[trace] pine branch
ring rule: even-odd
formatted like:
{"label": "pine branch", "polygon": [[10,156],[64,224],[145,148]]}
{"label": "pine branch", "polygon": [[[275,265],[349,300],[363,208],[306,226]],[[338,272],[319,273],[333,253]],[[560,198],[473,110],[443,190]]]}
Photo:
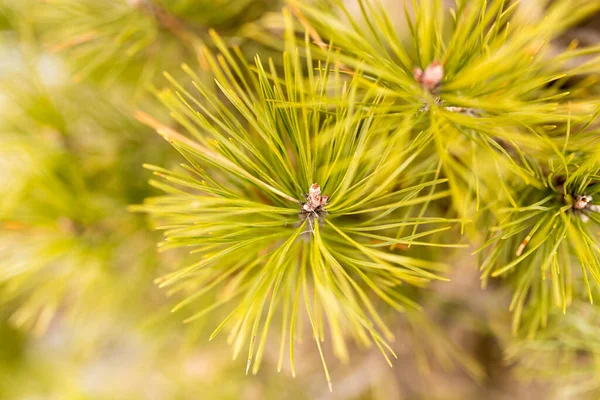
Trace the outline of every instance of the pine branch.
{"label": "pine branch", "polygon": [[[369,103],[380,105],[382,98],[368,94],[358,99],[356,89],[363,77],[356,74],[350,84],[341,82],[338,71],[322,68],[303,76],[304,64],[294,46],[284,56],[281,78],[271,60],[265,64],[257,57],[254,67],[247,64],[239,53],[231,53],[217,36],[213,37],[221,55],[207,54],[207,61],[228,104],[224,104],[200,82],[194,82],[200,99],[170,78],[176,92],[162,91],[159,96],[192,140],[140,112],[137,118],[158,130],[188,161],[181,172],[149,167],[167,183],[152,182],[166,193],[131,209],[151,213],[168,239],[161,248],[191,247],[200,260],[160,279],[160,285],[188,295],[174,310],[192,306],[198,298],[210,291],[221,291],[220,301],[186,319],[195,320],[216,308],[228,305],[232,311],[212,336],[229,324],[235,357],[249,342],[248,369],[254,360],[253,373],[257,372],[275,308],[285,309],[289,326],[282,326],[283,335],[294,335],[296,316],[304,301],[319,352],[326,322],[329,327],[336,356],[347,359],[346,332],[366,343],[375,342],[387,359],[391,334],[371,300],[371,294],[398,311],[418,306],[401,292],[399,285],[425,286],[431,279],[440,279],[444,264],[398,253],[389,249],[398,246],[463,247],[457,244],[437,243],[430,239],[460,221],[437,217],[407,217],[407,207],[433,202],[447,197],[446,180],[423,175],[416,185],[411,177],[411,165],[423,148],[420,140],[402,149],[407,137]],[[414,227],[413,234],[397,234],[400,227]],[[204,289],[187,293],[188,281]],[[311,56],[308,35],[304,47],[309,60]],[[293,336],[290,336],[290,359],[293,367]],[[231,283],[225,285],[222,276],[228,276]],[[229,110],[232,106],[242,121]]]}

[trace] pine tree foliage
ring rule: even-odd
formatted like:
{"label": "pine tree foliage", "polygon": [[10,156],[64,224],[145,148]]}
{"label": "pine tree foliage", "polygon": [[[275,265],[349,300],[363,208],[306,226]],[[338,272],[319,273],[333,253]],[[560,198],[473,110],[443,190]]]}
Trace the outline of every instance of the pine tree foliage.
{"label": "pine tree foliage", "polygon": [[[74,103],[73,94],[38,74],[37,66],[53,64],[51,57],[33,58],[25,45],[21,53],[24,62],[17,67],[23,72],[18,81],[16,73],[2,79],[0,84],[4,95],[3,120],[0,137],[2,160],[0,168],[3,177],[1,186],[0,219],[2,225],[0,275],[3,310],[16,326],[32,328],[35,333],[43,335],[57,314],[79,314],[98,302],[92,288],[104,288],[113,294],[107,300],[120,296],[111,271],[114,259],[124,257],[143,274],[150,272],[153,257],[133,257],[126,255],[121,244],[125,238],[141,238],[139,252],[151,251],[152,239],[137,233],[143,226],[143,221],[129,216],[125,209],[128,203],[136,200],[130,196],[141,188],[145,192],[143,185],[112,178],[106,168],[129,168],[128,163],[136,163],[134,152],[125,160],[114,157],[115,148],[137,147],[140,143],[128,142],[110,134],[111,130],[123,126],[114,120],[122,117],[116,109],[93,100],[96,93],[78,94],[78,99],[97,105],[94,110],[112,118],[107,124],[92,114],[85,115]],[[96,133],[106,135],[100,143],[86,136],[88,124],[93,124]],[[107,240],[105,232],[121,218],[120,233]],[[93,182],[103,182],[110,187],[98,186]]]}
{"label": "pine tree foliage", "polygon": [[[404,372],[377,372],[379,378],[367,378],[371,351],[391,365],[416,363],[421,373],[458,366],[472,382],[487,383],[492,351],[487,341],[482,356],[473,337],[493,337],[519,377],[544,382],[560,398],[598,398],[597,304],[600,275],[600,153],[598,149],[600,46],[573,40],[560,47],[573,28],[600,11],[600,2],[585,0],[539,0],[539,14],[527,11],[533,2],[469,0],[404,0],[402,19],[380,0],[44,0],[0,1],[0,262],[0,361],[0,398],[148,398],[249,398],[248,385],[260,382],[257,398],[322,398],[323,375],[341,398],[356,396],[336,381],[353,381],[364,398],[389,398],[392,389],[410,385]],[[479,266],[483,290],[462,289],[462,264]],[[277,384],[265,384],[260,376],[243,378],[243,368],[255,374],[265,375],[288,369],[296,380],[282,376]],[[435,398],[437,383],[406,397]],[[242,361],[226,362],[229,352]]]}
{"label": "pine tree foliage", "polygon": [[[392,350],[386,342],[393,337],[367,293],[371,292],[398,311],[418,307],[400,290],[403,284],[422,286],[432,279],[439,279],[443,264],[389,250],[409,246],[454,247],[458,245],[434,242],[427,237],[451,228],[454,219],[409,214],[407,206],[421,206],[449,196],[445,179],[436,179],[437,170],[416,172],[410,165],[419,154],[420,140],[409,141],[410,125],[397,126],[390,119],[380,117],[376,105],[382,100],[367,93],[357,98],[358,74],[348,83],[327,60],[314,73],[310,59],[308,36],[305,48],[307,61],[300,60],[298,49],[292,46],[284,55],[282,77],[277,72],[273,62],[264,65],[258,57],[252,68],[217,40],[223,53],[206,57],[221,91],[241,117],[241,121],[200,83],[195,96],[173,81],[176,92],[166,91],[159,94],[173,116],[193,139],[158,123],[144,113],[138,116],[175,146],[190,164],[181,165],[195,176],[148,166],[170,183],[153,183],[168,194],[148,200],[140,209],[156,216],[167,238],[163,248],[186,246],[201,257],[199,261],[160,279],[160,284],[191,295],[175,308],[179,309],[213,288],[225,292],[221,300],[188,318],[188,322],[231,300],[236,305],[224,322],[231,322],[235,357],[245,343],[250,342],[248,365],[257,353],[253,371],[257,371],[275,309],[283,309],[281,352],[289,340],[293,372],[294,340],[299,310],[306,308],[315,340],[320,349],[325,324],[331,333],[335,354],[342,360],[349,358],[343,335],[347,330],[361,343],[373,342],[386,354]],[[322,191],[331,195],[312,208],[312,192]]]}
{"label": "pine tree foliage", "polygon": [[[552,2],[542,21],[531,23],[515,16],[518,2],[459,1],[447,14],[439,1],[428,0],[414,3],[405,7],[407,32],[398,32],[386,11],[378,2],[359,1],[362,18],[355,19],[341,3],[333,9],[304,2],[291,2],[301,23],[307,26],[322,53],[328,53],[334,49],[336,58],[348,73],[357,70],[364,71],[366,87],[375,86],[380,94],[393,104],[388,112],[401,119],[420,117],[414,128],[416,133],[423,131],[428,135],[432,166],[442,162],[443,172],[450,181],[455,209],[464,215],[471,215],[483,205],[497,199],[497,182],[508,196],[512,195],[502,176],[514,172],[526,181],[534,174],[528,166],[525,155],[546,154],[555,142],[562,144],[564,132],[556,127],[570,120],[574,123],[582,123],[598,110],[598,102],[586,95],[596,82],[592,77],[576,84],[569,91],[564,88],[566,82],[589,72],[591,67],[598,64],[597,47],[577,49],[576,44],[561,54],[551,54],[550,42],[565,29],[600,8],[597,2],[580,1],[575,5],[570,1]],[[416,80],[415,72],[425,69],[439,62],[443,69],[438,82],[430,88]],[[570,66],[569,60],[588,54],[596,55],[592,61],[576,67]],[[487,179],[490,176],[501,176],[500,181]],[[490,170],[485,169],[492,160]]]}
{"label": "pine tree foliage", "polygon": [[[593,225],[598,218],[593,200],[597,169],[597,155],[590,151],[597,131],[591,130],[600,110],[596,94],[597,80],[589,74],[599,65],[598,46],[578,49],[575,42],[563,53],[553,52],[551,41],[565,29],[598,9],[600,4],[593,2],[551,2],[542,20],[530,22],[517,13],[517,3],[472,1],[458,3],[447,15],[437,1],[415,2],[412,10],[406,9],[407,34],[398,33],[385,9],[373,2],[359,1],[362,19],[356,20],[341,3],[332,9],[302,2],[291,2],[301,26],[309,29],[318,51],[332,56],[350,76],[357,70],[364,71],[363,85],[390,100],[388,115],[404,120],[420,115],[419,124],[413,124],[414,134],[428,137],[426,155],[430,166],[441,165],[441,177],[448,179],[456,213],[483,218],[485,230],[489,213],[498,221],[486,243],[493,248],[480,259],[484,286],[489,277],[509,276],[516,286],[511,308],[514,312],[513,329],[516,333],[524,308],[529,319],[527,331],[530,336],[546,324],[548,309],[557,305],[565,311],[574,294],[581,297],[581,280],[591,301],[597,274],[597,240]],[[439,76],[428,83],[426,73],[434,74],[439,62]],[[582,63],[569,63],[582,56],[591,56]],[[586,204],[580,210],[576,202],[583,196]]]}
{"label": "pine tree foliage", "polygon": [[590,307],[589,303],[575,301],[572,306],[573,310],[564,316],[559,309],[549,313],[548,320],[548,326],[537,335],[535,339],[528,339],[520,340],[512,344],[506,351],[507,359],[516,364],[520,375],[529,380],[540,380],[546,382],[557,382],[557,397],[562,398],[581,398],[590,399],[597,398],[600,391],[598,383],[598,332],[598,311],[596,307]]}
{"label": "pine tree foliage", "polygon": [[524,313],[528,321],[527,333],[531,338],[540,327],[547,324],[549,310],[553,307],[559,307],[564,314],[574,297],[581,298],[585,294],[593,305],[593,293],[598,283],[599,251],[597,244],[597,228],[600,208],[593,204],[593,196],[597,196],[599,163],[596,155],[587,153],[581,164],[575,164],[578,154],[565,155],[550,160],[549,164],[538,165],[539,176],[537,183],[515,187],[517,207],[508,207],[498,211],[503,217],[497,226],[490,229],[490,239],[484,244],[481,265],[484,282],[490,277],[507,276],[514,282],[515,290],[511,308],[514,312],[513,330],[517,332],[521,315]]}
{"label": "pine tree foliage", "polygon": [[[28,12],[28,2],[0,2],[0,45],[3,61],[0,67],[0,105],[3,111],[0,126],[0,320],[0,399],[46,398],[113,398],[143,399],[150,393],[163,398],[218,398],[227,394],[217,389],[227,385],[230,398],[239,398],[244,389],[240,381],[231,381],[230,364],[211,362],[212,387],[202,384],[207,375],[201,366],[204,361],[197,351],[202,324],[181,332],[179,318],[170,317],[162,296],[151,284],[161,260],[154,252],[155,237],[146,229],[143,216],[127,212],[127,205],[142,201],[150,189],[140,174],[142,163],[148,159],[169,164],[170,152],[164,151],[160,138],[144,133],[131,115],[131,102],[142,102],[146,110],[162,115],[149,94],[141,99],[121,79],[101,88],[94,85],[95,79],[69,80],[70,68],[77,69],[78,60],[60,58],[51,52],[53,43],[43,43],[36,30],[47,23],[46,16]],[[224,360],[216,343],[214,358]],[[277,398],[272,389],[264,392],[267,398]],[[193,61],[180,55],[178,62]],[[170,256],[170,262],[177,262],[177,257]],[[140,94],[145,88],[137,83]]]}
{"label": "pine tree foliage", "polygon": [[[152,237],[141,233],[144,219],[126,212],[127,205],[141,201],[149,192],[144,182],[129,175],[112,174],[113,170],[134,171],[148,158],[168,159],[158,148],[159,139],[132,134],[138,127],[131,115],[131,99],[162,116],[150,95],[140,99],[138,93],[118,87],[107,93],[94,86],[71,86],[65,83],[67,69],[76,82],[88,76],[77,68],[83,63],[91,68],[87,71],[108,72],[111,76],[98,76],[102,83],[128,80],[129,76],[116,64],[112,69],[87,57],[102,57],[97,49],[110,50],[120,54],[122,50],[112,48],[114,30],[105,25],[109,21],[127,38],[137,24],[127,18],[150,23],[145,11],[125,2],[51,2],[43,3],[30,14],[26,2],[4,6],[2,10],[8,28],[2,38],[11,60],[5,67],[0,84],[4,98],[2,137],[2,175],[9,178],[3,179],[0,215],[2,223],[2,303],[12,305],[6,309],[14,325],[32,328],[38,335],[45,332],[57,314],[76,310],[78,319],[95,301],[92,286],[110,288],[113,280],[125,280],[132,284],[139,279],[147,278],[158,262],[152,255]],[[225,13],[205,17],[216,26],[242,13],[248,2],[229,2]],[[158,57],[135,57],[124,60],[130,70],[162,69],[166,66],[139,66],[147,61],[163,63]],[[69,54],[67,67],[56,55],[77,45],[93,47],[77,55]],[[184,52],[189,46],[174,40],[178,53],[169,56],[169,62],[189,60],[191,56]],[[153,24],[156,32],[152,34],[145,28],[137,32],[160,41],[171,35]],[[113,284],[112,301],[107,301],[110,309],[126,292],[120,293],[121,286]],[[92,26],[102,27],[102,32],[93,40],[80,30]],[[124,277],[112,274],[115,260],[128,265]],[[156,77],[141,73],[139,90]],[[176,10],[190,10],[190,2],[169,5]],[[57,48],[56,38],[63,38],[69,46]],[[36,38],[35,28],[42,30],[47,36]],[[135,44],[147,41],[133,34]],[[113,20],[116,11],[123,12],[117,20]],[[137,269],[138,279],[128,276]],[[128,248],[121,243],[129,241],[134,245]],[[103,61],[113,64],[110,57]]]}
{"label": "pine tree foliage", "polygon": [[164,70],[175,70],[183,60],[197,67],[202,64],[201,49],[206,43],[211,29],[227,34],[235,35],[235,31],[259,16],[275,3],[262,0],[178,0],[174,1],[124,0],[97,1],[93,0],[50,0],[39,6],[40,19],[45,25],[43,41],[50,45],[51,51],[65,54],[75,66],[74,79],[79,80],[90,76],[100,78],[110,83],[117,79],[135,84],[142,88]]}

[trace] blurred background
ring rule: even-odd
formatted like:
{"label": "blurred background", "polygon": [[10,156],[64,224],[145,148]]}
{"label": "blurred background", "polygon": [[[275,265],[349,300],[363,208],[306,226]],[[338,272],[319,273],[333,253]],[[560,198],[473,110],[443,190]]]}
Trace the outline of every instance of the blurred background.
{"label": "blurred background", "polygon": [[[271,0],[0,0],[0,399],[441,399],[561,399],[598,398],[599,379],[586,352],[598,351],[600,312],[573,307],[574,331],[550,330],[547,337],[527,346],[510,336],[509,290],[493,285],[482,291],[478,271],[468,249],[453,256],[452,284],[436,284],[425,290],[424,313],[398,317],[390,316],[397,338],[393,346],[399,358],[391,370],[377,349],[354,348],[349,365],[340,365],[328,354],[335,392],[328,391],[316,349],[307,334],[297,348],[297,376],[293,379],[288,368],[277,374],[278,344],[267,345],[263,369],[255,376],[245,376],[245,359],[231,360],[231,348],[219,337],[209,343],[209,335],[224,315],[214,314],[184,326],[185,315],[169,312],[174,302],[153,284],[155,278],[176,268],[186,255],[175,252],[160,253],[155,249],[161,235],[153,231],[145,216],[128,212],[127,207],[155,193],[143,162],[174,167],[182,161],[178,154],[151,130],[136,122],[133,114],[140,109],[164,121],[169,117],[153,93],[167,83],[161,73],[166,70],[177,78],[183,62],[204,78],[200,48],[211,45],[209,31],[214,28],[229,45],[239,46],[250,59],[257,51],[264,59],[275,51],[267,44],[282,33],[281,2]],[[564,48],[575,38],[585,45],[600,44],[600,16],[596,16],[566,33],[554,46]],[[522,0],[519,5],[519,17],[534,21],[544,15],[542,1]],[[576,352],[547,354],[558,334],[570,338]],[[391,14],[403,15],[402,1],[387,0]],[[349,10],[359,11],[356,1],[348,0]]]}

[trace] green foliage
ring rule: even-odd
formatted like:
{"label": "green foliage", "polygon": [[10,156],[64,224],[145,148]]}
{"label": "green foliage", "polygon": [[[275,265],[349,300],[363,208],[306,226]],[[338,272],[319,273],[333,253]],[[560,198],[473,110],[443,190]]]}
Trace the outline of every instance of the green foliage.
{"label": "green foliage", "polygon": [[[333,50],[334,58],[350,74],[356,70],[364,72],[364,85],[388,100],[388,112],[400,120],[421,116],[414,124],[415,133],[427,135],[429,160],[431,167],[441,162],[443,174],[449,179],[454,208],[463,215],[472,215],[484,204],[497,200],[499,183],[505,192],[510,192],[504,182],[509,173],[518,173],[525,182],[532,177],[524,155],[545,156],[555,141],[562,143],[563,135],[555,134],[557,125],[564,125],[570,119],[577,124],[600,107],[597,100],[590,97],[588,88],[596,82],[592,78],[571,85],[570,91],[564,90],[565,82],[589,71],[583,66],[574,67],[568,62],[583,55],[598,54],[598,48],[578,49],[574,47],[558,54],[552,53],[551,41],[565,29],[599,8],[596,2],[581,1],[574,5],[572,1],[554,1],[542,20],[531,23],[515,17],[518,3],[475,1],[461,1],[447,13],[439,1],[427,0],[413,3],[414,11],[405,6],[407,32],[398,32],[384,7],[374,2],[360,0],[359,4],[362,18],[357,20],[341,3],[334,10],[305,2],[292,2],[303,25],[308,26],[323,58]],[[424,89],[414,77],[414,68],[424,69],[434,62],[441,62],[444,72],[439,87],[432,91]]]}
{"label": "green foliage", "polygon": [[[103,304],[112,305],[111,301],[123,295],[118,292],[119,285],[114,285],[113,263],[116,258],[124,258],[137,267],[140,274],[152,271],[153,258],[126,255],[120,244],[125,239],[134,241],[144,221],[127,213],[125,209],[128,203],[144,197],[146,192],[142,185],[107,176],[106,168],[117,168],[136,162],[134,152],[125,160],[114,157],[115,147],[125,149],[134,143],[122,142],[110,133],[118,124],[119,112],[100,104],[94,109],[112,117],[112,124],[100,122],[93,116],[79,112],[76,119],[70,118],[73,105],[72,94],[61,91],[57,86],[49,87],[34,78],[36,73],[32,69],[29,81],[1,81],[5,97],[4,118],[0,139],[0,173],[5,177],[0,184],[1,197],[0,206],[0,282],[3,310],[17,327],[30,328],[39,335],[45,333],[57,314],[87,313],[92,305],[99,305],[92,288],[104,288],[111,293]],[[86,124],[93,124],[97,133],[106,135],[101,144],[84,136]],[[143,236],[136,246],[140,252],[151,251],[152,239]],[[119,221],[121,230],[106,238],[106,231]],[[108,184],[110,188],[99,186],[96,182]],[[79,99],[86,99],[80,92]]]}
{"label": "green foliage", "polygon": [[[234,302],[233,310],[213,336],[229,321],[232,327],[230,337],[236,357],[245,343],[250,342],[248,363],[256,356],[253,372],[257,372],[275,308],[283,309],[280,364],[288,340],[293,372],[297,312],[305,306],[319,351],[327,322],[336,356],[345,361],[349,357],[343,333],[349,333],[365,346],[372,341],[385,353],[392,352],[387,342],[393,335],[383,321],[368,291],[398,311],[418,307],[401,289],[402,284],[423,286],[445,268],[441,263],[398,253],[393,248],[412,246],[457,247],[453,244],[438,243],[424,238],[447,230],[455,220],[410,214],[409,206],[425,205],[448,196],[444,179],[436,179],[437,171],[418,171],[411,165],[420,153],[421,141],[409,141],[410,124],[398,125],[378,112],[379,98],[366,93],[357,99],[358,74],[347,83],[327,60],[313,73],[308,40],[305,45],[307,66],[293,46],[284,55],[282,76],[278,74],[272,61],[265,65],[258,58],[252,68],[215,38],[222,54],[206,56],[218,86],[240,118],[200,83],[195,84],[201,101],[172,80],[177,92],[163,91],[159,95],[179,124],[187,130],[192,140],[142,114],[138,118],[152,126],[188,160],[181,172],[147,166],[169,183],[152,182],[167,195],[149,199],[144,206],[134,208],[154,215],[167,239],[162,248],[191,247],[200,260],[160,279],[161,285],[189,296],[174,309],[180,309],[213,289],[221,292],[218,302],[186,319],[191,321],[224,304]],[[303,196],[315,182],[330,196],[324,212],[301,213]],[[301,71],[306,67],[308,74],[306,80]]]}
{"label": "green foliage", "polygon": [[[600,221],[597,207],[592,204],[594,196],[598,193],[599,165],[594,156],[588,154],[581,165],[575,164],[576,154],[569,155],[538,166],[538,179],[530,184],[515,186],[517,206],[497,210],[501,218],[499,225],[490,229],[490,238],[483,247],[485,251],[480,264],[485,283],[489,277],[510,276],[516,288],[510,308],[514,311],[513,330],[517,331],[522,313],[526,314],[528,321],[527,336],[532,337],[540,327],[546,325],[550,307],[559,307],[565,314],[567,306],[573,301],[573,295],[582,296],[581,290],[584,286],[589,300],[593,303],[592,290],[599,281],[599,250],[597,243],[597,225]],[[588,201],[582,196],[590,196]]]}
{"label": "green foliage", "polygon": [[133,0],[52,0],[43,3],[38,10],[44,29],[43,41],[50,45],[51,51],[65,53],[75,67],[73,79],[80,80],[91,76],[103,79],[108,84],[119,78],[142,89],[160,72],[177,69],[183,59],[196,67],[203,64],[199,51],[205,43],[210,29],[216,29],[220,32],[234,34],[243,24],[259,17],[268,9],[266,0],[187,0],[165,1]]}
{"label": "green foliage", "polygon": [[508,360],[517,365],[518,373],[528,380],[534,379],[545,382],[557,382],[559,385],[554,398],[561,398],[596,399],[600,391],[600,387],[598,383],[599,371],[598,333],[598,309],[582,302],[574,302],[572,311],[565,315],[559,310],[549,313],[548,326],[533,339],[520,340],[509,347],[506,352]]}
{"label": "green foliage", "polygon": [[[579,281],[583,281],[590,299],[598,274],[597,236],[592,226],[598,218],[594,210],[574,210],[575,197],[595,194],[597,167],[596,155],[590,150],[597,132],[589,129],[597,117],[600,107],[596,97],[597,79],[585,76],[598,67],[598,46],[578,49],[575,41],[563,52],[555,52],[551,42],[563,31],[600,8],[597,2],[556,1],[549,4],[543,18],[533,21],[518,13],[518,3],[474,1],[460,2],[446,13],[438,1],[413,2],[413,9],[405,8],[407,31],[399,32],[384,8],[375,2],[358,1],[362,17],[357,19],[340,3],[334,8],[291,1],[301,26],[309,30],[316,45],[316,57],[331,57],[349,76],[361,71],[363,89],[385,98],[383,112],[402,121],[413,120],[413,137],[423,138],[424,168],[441,165],[441,176],[448,181],[455,211],[460,215],[471,216],[480,221],[477,225],[488,231],[491,219],[498,222],[491,230],[480,262],[484,286],[490,277],[509,276],[514,283],[513,312],[513,331],[517,333],[522,314],[526,313],[529,337],[546,324],[548,309],[556,305],[565,311],[574,294],[581,296]],[[431,74],[437,61],[443,66],[443,73],[433,85],[427,86],[420,74]],[[591,56],[589,61],[573,62],[579,58]]]}
{"label": "green foliage", "polygon": [[[0,398],[145,398],[146,390],[162,398],[253,398],[225,358],[227,340],[236,358],[247,351],[246,372],[268,374],[289,368],[297,383],[284,378],[253,395],[258,398],[319,397],[321,390],[307,384],[322,374],[313,365],[322,363],[330,389],[358,349],[371,348],[387,360],[410,352],[421,372],[457,366],[473,381],[485,383],[490,349],[474,350],[476,339],[456,340],[455,329],[492,339],[524,375],[535,379],[562,376],[560,398],[595,397],[599,386],[595,304],[600,281],[598,116],[600,112],[600,46],[580,47],[576,39],[561,47],[568,31],[600,10],[597,0],[539,0],[539,16],[514,1],[457,0],[452,7],[439,0],[405,1],[403,19],[377,0],[288,0],[281,13],[279,2],[262,0],[22,0],[0,0],[0,40],[4,62],[0,66],[0,289],[0,340],[10,352],[0,352]],[[461,282],[461,264],[478,264],[484,291],[478,292]],[[126,374],[132,386],[120,387],[108,370]],[[154,251],[158,239],[141,213],[165,236]],[[146,185],[142,164],[156,177]],[[333,355],[343,366],[325,363]],[[504,303],[504,289],[513,295]]]}

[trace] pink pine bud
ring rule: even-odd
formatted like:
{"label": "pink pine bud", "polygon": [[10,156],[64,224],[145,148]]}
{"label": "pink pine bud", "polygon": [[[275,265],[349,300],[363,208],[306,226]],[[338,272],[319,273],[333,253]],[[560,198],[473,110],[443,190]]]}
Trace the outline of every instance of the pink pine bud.
{"label": "pink pine bud", "polygon": [[435,61],[428,66],[424,71],[419,68],[415,68],[413,73],[415,78],[426,90],[431,91],[435,90],[441,83],[444,77],[444,71],[443,67],[440,62]]}

